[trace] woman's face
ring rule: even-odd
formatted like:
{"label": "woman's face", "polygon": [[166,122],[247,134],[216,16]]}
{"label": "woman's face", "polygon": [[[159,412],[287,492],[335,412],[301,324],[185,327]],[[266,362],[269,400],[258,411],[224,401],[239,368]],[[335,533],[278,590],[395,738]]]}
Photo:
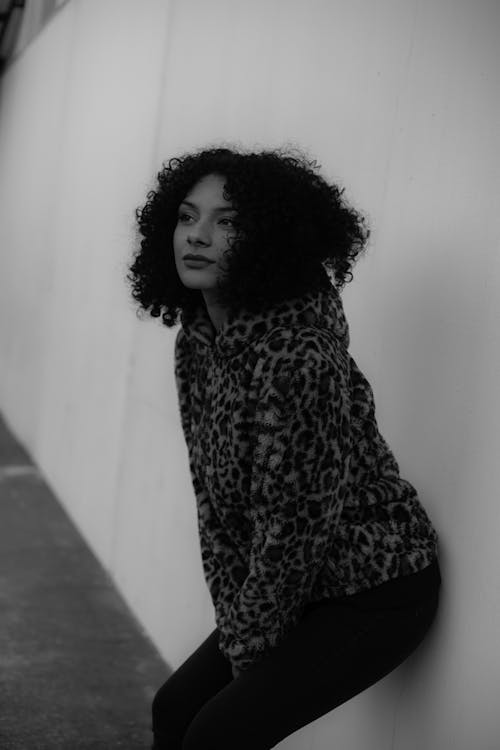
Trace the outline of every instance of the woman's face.
{"label": "woman's face", "polygon": [[[223,254],[230,246],[231,240],[236,236],[233,222],[236,212],[231,203],[224,198],[223,193],[225,178],[216,174],[211,174],[199,180],[186,196],[179,206],[177,223],[173,236],[173,244],[176,267],[182,283],[189,288],[207,290],[215,288],[220,273],[223,269]],[[206,258],[208,262],[191,262],[185,257],[188,255],[200,255]]]}

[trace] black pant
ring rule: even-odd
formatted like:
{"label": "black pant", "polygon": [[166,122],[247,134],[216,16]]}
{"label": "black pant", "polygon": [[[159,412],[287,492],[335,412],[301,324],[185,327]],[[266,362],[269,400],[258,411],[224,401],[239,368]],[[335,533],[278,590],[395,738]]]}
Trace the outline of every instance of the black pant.
{"label": "black pant", "polygon": [[436,562],[424,571],[353,596],[327,600],[307,606],[301,619],[278,646],[233,680],[230,663],[218,649],[219,632],[216,628],[191,656],[173,673],[156,694],[152,707],[155,750],[268,750],[288,736],[361,692],[385,676],[403,662],[422,641],[433,621],[438,607],[440,583],[439,566]]}

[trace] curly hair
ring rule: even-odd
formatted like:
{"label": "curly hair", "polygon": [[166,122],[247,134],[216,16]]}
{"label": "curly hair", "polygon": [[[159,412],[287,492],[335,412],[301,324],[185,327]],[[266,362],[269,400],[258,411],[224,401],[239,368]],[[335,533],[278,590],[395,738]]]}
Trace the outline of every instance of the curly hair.
{"label": "curly hair", "polygon": [[224,196],[236,208],[235,233],[229,249],[224,254],[226,266],[224,277],[217,280],[216,291],[218,303],[232,313],[243,307],[254,313],[286,299],[331,287],[327,269],[333,270],[337,289],[353,279],[351,268],[364,248],[370,234],[365,219],[343,199],[344,190],[327,182],[318,173],[319,165],[296,149],[278,149],[247,153],[237,148],[207,148],[170,159],[157,175],[157,189],[148,191],[146,205],[135,210],[141,241],[126,278],[130,282],[133,297],[139,304],[139,312],[147,311],[153,317],[161,316],[164,324],[170,328],[180,321],[180,312],[191,312],[202,303],[201,290],[188,288],[181,282],[175,266],[173,239],[180,203],[199,180],[210,174],[221,175],[225,181]]}

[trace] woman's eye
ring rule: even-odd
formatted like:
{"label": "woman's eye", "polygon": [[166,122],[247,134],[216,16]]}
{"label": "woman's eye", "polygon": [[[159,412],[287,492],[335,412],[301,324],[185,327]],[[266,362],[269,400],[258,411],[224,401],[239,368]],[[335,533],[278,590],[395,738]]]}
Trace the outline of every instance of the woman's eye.
{"label": "woman's eye", "polygon": [[222,218],[219,222],[225,226],[229,226],[232,227],[234,226],[234,220],[230,218],[226,217],[227,218]]}
{"label": "woman's eye", "polygon": [[178,214],[178,222],[182,223],[186,223],[193,218],[189,215],[181,212],[181,213]]}

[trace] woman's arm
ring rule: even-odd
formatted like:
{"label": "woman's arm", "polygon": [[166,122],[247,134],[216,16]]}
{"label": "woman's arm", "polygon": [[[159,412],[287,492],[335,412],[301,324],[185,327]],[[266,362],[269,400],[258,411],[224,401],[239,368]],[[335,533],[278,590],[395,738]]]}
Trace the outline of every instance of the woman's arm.
{"label": "woman's arm", "polygon": [[219,625],[221,635],[219,647],[232,663],[235,676],[271,647],[275,646],[296,622],[310,595],[316,576],[324,564],[328,545],[342,509],[350,452],[349,397],[344,374],[326,361],[320,366],[305,365],[302,357],[300,366],[294,367],[292,362],[280,369],[273,368],[274,376],[262,387],[255,418],[256,441],[253,456],[250,500],[253,529],[248,575],[239,590],[227,615]]}

